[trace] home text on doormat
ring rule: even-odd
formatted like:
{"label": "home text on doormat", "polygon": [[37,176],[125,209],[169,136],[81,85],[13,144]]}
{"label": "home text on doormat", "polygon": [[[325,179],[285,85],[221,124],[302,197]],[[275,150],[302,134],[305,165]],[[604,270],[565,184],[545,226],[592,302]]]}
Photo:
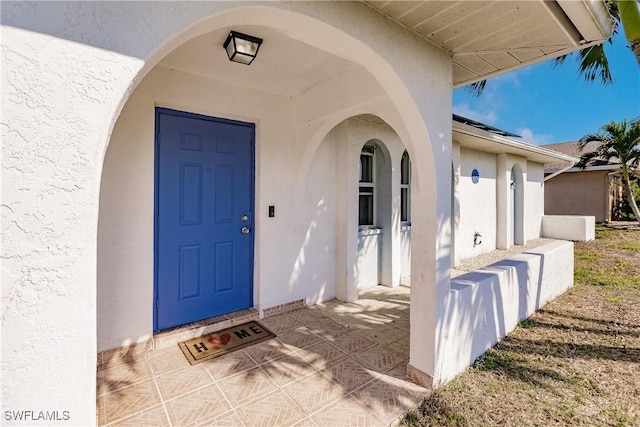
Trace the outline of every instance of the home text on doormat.
{"label": "home text on doormat", "polygon": [[277,336],[257,322],[253,321],[202,336],[177,343],[178,345],[189,362],[192,365],[244,348],[250,345],[259,343]]}

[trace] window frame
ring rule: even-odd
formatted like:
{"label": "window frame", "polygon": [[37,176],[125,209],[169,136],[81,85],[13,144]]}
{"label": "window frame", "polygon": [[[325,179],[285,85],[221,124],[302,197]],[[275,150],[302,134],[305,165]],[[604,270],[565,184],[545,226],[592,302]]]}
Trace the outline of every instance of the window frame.
{"label": "window frame", "polygon": [[[401,158],[400,171],[400,217],[402,225],[411,225],[411,208],[411,161],[407,151],[405,150]],[[407,200],[404,200],[405,196]]]}
{"label": "window frame", "polygon": [[[376,167],[376,154],[377,148],[374,144],[367,143],[363,147],[360,153],[359,162],[358,202],[358,225],[359,229],[367,229],[376,228],[377,215],[376,202],[376,182],[377,178]],[[361,224],[361,219],[360,200],[361,196],[371,196],[371,224]],[[363,166],[362,157],[364,156],[370,157],[369,163],[370,167],[369,176],[371,177],[371,181],[362,181],[363,172],[362,168]],[[367,189],[367,191],[363,191],[363,187]]]}

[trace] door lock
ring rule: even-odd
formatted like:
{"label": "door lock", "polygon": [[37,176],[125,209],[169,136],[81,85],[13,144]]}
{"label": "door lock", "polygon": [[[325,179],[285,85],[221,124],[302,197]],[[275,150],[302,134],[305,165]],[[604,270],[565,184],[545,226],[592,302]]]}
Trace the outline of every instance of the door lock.
{"label": "door lock", "polygon": [[247,227],[242,227],[241,232],[243,234],[248,234],[250,233],[250,229]]}

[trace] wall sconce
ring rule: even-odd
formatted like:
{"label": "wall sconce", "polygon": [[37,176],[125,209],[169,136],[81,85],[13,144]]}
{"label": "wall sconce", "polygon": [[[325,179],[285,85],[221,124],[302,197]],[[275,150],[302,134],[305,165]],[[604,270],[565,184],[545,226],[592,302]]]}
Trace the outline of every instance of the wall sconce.
{"label": "wall sconce", "polygon": [[474,237],[473,243],[474,247],[475,247],[481,244],[482,242],[482,236],[479,232],[475,232]]}
{"label": "wall sconce", "polygon": [[263,40],[259,38],[234,31],[231,31],[224,43],[223,46],[227,53],[229,60],[246,65],[250,65],[256,57]]}
{"label": "wall sconce", "polygon": [[517,187],[516,186],[515,182],[511,182],[510,185],[510,189],[513,190]]}

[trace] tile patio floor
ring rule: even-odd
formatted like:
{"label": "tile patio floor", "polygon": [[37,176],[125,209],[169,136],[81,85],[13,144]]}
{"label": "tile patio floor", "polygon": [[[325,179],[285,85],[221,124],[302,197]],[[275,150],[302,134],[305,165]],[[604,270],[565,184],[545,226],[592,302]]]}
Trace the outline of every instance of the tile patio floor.
{"label": "tile patio floor", "polygon": [[377,287],[364,293],[356,303],[330,302],[266,318],[259,321],[277,334],[276,338],[191,367],[177,346],[144,352],[118,365],[107,364],[98,371],[98,421],[100,425],[233,426],[380,426],[392,424],[410,408],[419,404],[429,391],[406,378],[409,349],[409,288]]}

